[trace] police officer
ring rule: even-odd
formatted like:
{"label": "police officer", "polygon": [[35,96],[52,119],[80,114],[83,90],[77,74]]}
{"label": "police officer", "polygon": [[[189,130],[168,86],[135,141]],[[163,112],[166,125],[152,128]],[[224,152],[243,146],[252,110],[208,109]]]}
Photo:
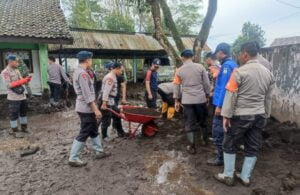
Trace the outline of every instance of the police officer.
{"label": "police officer", "polygon": [[78,136],[74,140],[71,151],[69,161],[69,165],[77,167],[85,166],[87,163],[80,160],[79,157],[81,151],[84,147],[86,141],[88,137],[91,137],[93,149],[95,150],[96,158],[97,159],[103,158],[109,156],[110,154],[104,152],[99,136],[98,132],[97,119],[99,119],[103,116],[97,107],[93,80],[88,72],[92,67],[92,53],[87,51],[80,51],[77,55],[79,62],[79,67],[74,71],[73,78],[73,83],[74,89],[77,95],[76,102],[76,106],[75,110],[78,114],[80,118],[81,126],[80,132]]}
{"label": "police officer", "polygon": [[274,78],[272,74],[264,65],[260,64],[257,58],[258,51],[254,42],[247,42],[241,46],[239,60],[241,67],[237,68],[232,75],[226,87],[227,90],[221,114],[224,118],[223,127],[224,125],[225,135],[223,144],[224,156],[224,172],[214,176],[219,181],[228,185],[234,185],[234,178],[236,155],[237,150],[240,144],[244,142],[245,150],[244,148],[245,156],[241,173],[237,173],[236,176],[244,185],[249,186],[252,172],[256,163],[258,150],[259,150],[262,144],[262,129],[265,127],[267,118],[269,118],[271,113],[272,92],[274,88],[275,84]]}
{"label": "police officer", "polygon": [[102,90],[99,98],[101,107],[101,111],[103,112],[103,117],[101,121],[102,137],[104,140],[108,141],[109,139],[107,133],[108,127],[110,126],[112,117],[114,121],[114,128],[116,128],[119,137],[123,137],[126,135],[122,127],[122,125],[121,120],[115,119],[114,118],[117,116],[113,115],[110,111],[107,111],[107,107],[117,112],[119,112],[117,105],[115,100],[118,94],[118,86],[117,77],[121,75],[122,73],[122,66],[119,62],[114,62],[111,66],[111,70],[104,78],[102,82]]}
{"label": "police officer", "polygon": [[[190,154],[196,154],[195,139],[195,133],[201,129],[202,131],[203,140],[207,140],[206,127],[207,109],[206,105],[208,100],[210,90],[210,86],[207,72],[203,65],[199,64],[193,62],[193,51],[188,49],[182,52],[181,57],[184,64],[179,68],[175,74],[174,83],[175,85],[174,90],[175,108],[178,113],[182,102],[183,107],[185,123],[185,129],[187,133],[188,139],[190,143],[187,147],[187,149]],[[181,100],[181,104],[179,101],[180,97],[180,85],[181,87],[182,96]]]}
{"label": "police officer", "polygon": [[23,136],[19,134],[18,133],[19,129],[18,128],[18,118],[21,125],[21,131],[27,133],[28,133],[27,128],[27,111],[28,107],[25,92],[24,94],[25,89],[23,85],[30,82],[31,81],[31,77],[22,78],[22,77],[18,69],[18,60],[16,56],[17,55],[9,55],[7,58],[8,64],[6,68],[1,72],[2,79],[6,85],[7,89],[7,96],[9,108],[9,112],[10,124],[11,129],[10,134],[14,135],[14,136],[19,138]]}
{"label": "police officer", "polygon": [[225,95],[226,89],[226,85],[230,78],[232,72],[237,65],[235,61],[231,57],[231,50],[229,44],[225,43],[220,43],[217,47],[214,54],[218,59],[221,63],[221,68],[216,81],[213,98],[213,106],[215,107],[215,111],[213,120],[212,133],[214,143],[218,149],[216,157],[208,160],[207,163],[214,166],[219,166],[223,165],[223,154],[222,145],[224,137],[223,123],[221,115],[221,112]]}
{"label": "police officer", "polygon": [[50,89],[50,104],[53,106],[58,106],[59,102],[61,85],[62,83],[61,81],[63,80],[69,84],[72,85],[69,79],[66,74],[61,65],[55,63],[55,59],[53,56],[49,56],[48,59],[49,64],[48,67],[48,78],[49,76],[48,82]]}
{"label": "police officer", "polygon": [[146,82],[145,81],[146,90],[145,97],[148,108],[151,108],[156,109],[157,107],[156,101],[157,101],[158,80],[158,74],[157,72],[159,68],[161,65],[161,60],[157,58],[155,58],[152,62],[152,64],[150,68],[147,72],[145,80]]}
{"label": "police officer", "polygon": [[215,55],[211,52],[208,52],[205,57],[206,63],[208,67],[209,71],[209,78],[211,82],[211,91],[210,95],[212,98],[215,85],[216,80],[218,76],[221,66]]}

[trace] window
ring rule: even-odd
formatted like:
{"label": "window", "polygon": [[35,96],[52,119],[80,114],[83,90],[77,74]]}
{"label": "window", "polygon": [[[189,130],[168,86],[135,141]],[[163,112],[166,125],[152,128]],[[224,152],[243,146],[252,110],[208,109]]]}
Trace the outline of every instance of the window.
{"label": "window", "polygon": [[10,54],[13,54],[17,56],[20,60],[22,62],[27,66],[30,72],[30,73],[34,73],[33,72],[32,55],[31,50],[11,50],[5,49],[7,50],[0,50],[0,70],[2,70],[6,67],[7,63],[6,57]]}

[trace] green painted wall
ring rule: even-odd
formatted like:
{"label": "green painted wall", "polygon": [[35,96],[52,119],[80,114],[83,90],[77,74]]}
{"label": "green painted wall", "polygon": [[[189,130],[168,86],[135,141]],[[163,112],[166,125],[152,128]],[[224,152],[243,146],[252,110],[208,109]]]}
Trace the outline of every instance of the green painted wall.
{"label": "green painted wall", "polygon": [[48,77],[47,71],[48,61],[48,55],[47,44],[40,44],[38,45],[39,49],[39,59],[41,75],[41,85],[43,90],[46,89],[48,89],[48,83],[47,85]]}
{"label": "green painted wall", "polygon": [[38,50],[39,46],[38,48],[38,44],[33,44],[17,43],[0,43],[0,49],[27,49]]}

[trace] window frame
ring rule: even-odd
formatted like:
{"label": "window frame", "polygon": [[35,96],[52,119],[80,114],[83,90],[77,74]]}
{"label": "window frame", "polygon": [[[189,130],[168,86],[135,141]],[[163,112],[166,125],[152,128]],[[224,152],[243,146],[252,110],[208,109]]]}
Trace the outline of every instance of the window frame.
{"label": "window frame", "polygon": [[[32,50],[30,49],[0,49],[0,67],[1,71],[7,66],[5,57],[4,56],[5,53],[10,52],[14,53],[17,52],[28,52],[29,60],[30,64],[28,65],[31,66],[27,68],[29,68],[29,73],[32,74],[34,73],[33,60]],[[20,57],[18,56],[17,56],[18,58]]]}

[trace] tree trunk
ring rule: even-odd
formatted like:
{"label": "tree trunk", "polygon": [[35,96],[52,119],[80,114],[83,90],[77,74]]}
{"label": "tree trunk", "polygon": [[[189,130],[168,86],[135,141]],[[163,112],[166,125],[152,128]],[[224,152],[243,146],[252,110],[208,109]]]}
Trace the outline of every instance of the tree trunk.
{"label": "tree trunk", "polygon": [[170,43],[167,38],[163,31],[161,21],[161,16],[160,11],[159,0],[147,0],[147,1],[151,7],[151,10],[155,28],[154,37],[160,44],[164,49],[169,57],[171,58],[171,62],[173,65],[177,65],[181,64],[181,61],[176,51]]}
{"label": "tree trunk", "polygon": [[207,41],[208,36],[210,31],[211,26],[215,16],[217,9],[217,0],[209,0],[209,4],[207,12],[203,23],[200,31],[194,43],[194,47],[193,48],[195,56],[194,62],[199,63],[201,62],[201,54],[204,47]]}
{"label": "tree trunk", "polygon": [[160,4],[162,9],[165,23],[167,27],[171,32],[173,38],[175,42],[179,52],[182,52],[185,48],[180,35],[178,31],[175,23],[173,19],[172,14],[166,0],[160,0]]}

